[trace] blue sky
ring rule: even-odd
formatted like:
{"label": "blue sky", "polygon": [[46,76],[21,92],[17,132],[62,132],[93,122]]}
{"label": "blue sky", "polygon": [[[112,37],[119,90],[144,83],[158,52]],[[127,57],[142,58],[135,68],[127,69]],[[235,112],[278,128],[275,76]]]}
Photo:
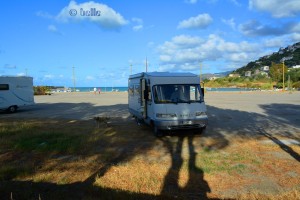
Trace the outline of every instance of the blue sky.
{"label": "blue sky", "polygon": [[[44,85],[73,86],[73,66],[75,71],[76,86],[126,86],[128,77],[131,71],[129,66],[132,65],[132,73],[137,73],[145,71],[145,61],[147,57],[149,71],[191,72],[199,75],[201,62],[203,73],[213,73],[233,70],[272,52],[276,51],[280,48],[300,41],[300,0],[294,0],[171,0],[151,0],[135,1],[131,0],[115,1],[81,1],[53,0],[33,1],[9,0],[1,1],[0,24],[1,29],[0,40],[0,75],[28,75],[34,77],[34,85]],[[91,16],[87,16],[86,11],[90,11]]]}

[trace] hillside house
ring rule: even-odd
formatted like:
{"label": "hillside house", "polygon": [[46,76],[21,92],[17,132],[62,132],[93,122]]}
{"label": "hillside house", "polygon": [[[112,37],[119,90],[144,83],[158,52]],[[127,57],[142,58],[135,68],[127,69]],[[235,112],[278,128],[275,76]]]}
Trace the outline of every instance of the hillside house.
{"label": "hillside house", "polygon": [[300,68],[300,65],[296,65],[292,67],[293,69]]}
{"label": "hillside house", "polygon": [[228,77],[240,77],[240,74],[235,73],[237,74],[233,73],[228,75],[230,76]]}
{"label": "hillside house", "polygon": [[215,80],[221,77],[213,76],[208,78],[210,80]]}
{"label": "hillside house", "polygon": [[251,77],[251,71],[246,71],[245,74],[246,77]]}
{"label": "hillside house", "polygon": [[269,71],[269,66],[264,66],[260,68],[262,70],[260,71],[265,71],[265,72]]}

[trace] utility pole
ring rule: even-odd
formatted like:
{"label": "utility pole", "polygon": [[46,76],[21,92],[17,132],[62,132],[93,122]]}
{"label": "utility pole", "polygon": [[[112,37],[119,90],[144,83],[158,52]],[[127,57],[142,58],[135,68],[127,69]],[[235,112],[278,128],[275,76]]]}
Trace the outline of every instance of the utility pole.
{"label": "utility pole", "polygon": [[28,76],[28,72],[27,74],[28,70],[26,67],[25,72],[25,76]]}
{"label": "utility pole", "polygon": [[285,89],[285,83],[284,80],[285,82],[284,77],[284,60],[283,62],[283,90],[282,90],[284,93]]}
{"label": "utility pole", "polygon": [[200,61],[200,83],[201,85],[202,77],[202,63]]}
{"label": "utility pole", "polygon": [[288,89],[290,92],[290,75],[288,75]]}
{"label": "utility pole", "polygon": [[73,82],[74,92],[76,92],[76,87],[75,74],[75,67],[74,66],[72,67],[73,71]]}
{"label": "utility pole", "polygon": [[148,67],[147,60],[147,56],[146,58],[146,73],[147,71]]}

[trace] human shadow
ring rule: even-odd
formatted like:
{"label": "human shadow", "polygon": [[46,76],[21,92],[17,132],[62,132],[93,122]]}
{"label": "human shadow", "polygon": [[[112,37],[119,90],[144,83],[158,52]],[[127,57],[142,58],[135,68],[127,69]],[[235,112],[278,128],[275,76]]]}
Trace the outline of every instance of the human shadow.
{"label": "human shadow", "polygon": [[[163,195],[168,195],[172,194],[172,198],[187,199],[207,199],[207,193],[211,191],[209,185],[204,179],[204,173],[202,169],[196,166],[196,154],[193,142],[195,138],[195,135],[186,135],[182,136],[179,135],[176,143],[172,142],[173,138],[171,139],[167,137],[161,138],[161,140],[164,144],[168,150],[171,157],[171,166],[168,171],[165,177],[163,187],[161,193]],[[183,169],[184,160],[182,157],[183,148],[183,143],[185,139],[187,139],[188,145],[189,157],[187,169],[188,174],[188,181],[184,187],[180,187],[178,182],[179,180],[179,174],[182,167]]]}

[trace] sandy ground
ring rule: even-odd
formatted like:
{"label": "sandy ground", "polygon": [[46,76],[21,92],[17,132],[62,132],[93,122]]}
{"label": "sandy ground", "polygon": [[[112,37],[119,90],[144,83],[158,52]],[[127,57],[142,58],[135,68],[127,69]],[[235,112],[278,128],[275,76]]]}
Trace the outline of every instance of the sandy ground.
{"label": "sandy ground", "polygon": [[[213,135],[221,135],[225,137],[233,135],[243,134],[243,136],[251,136],[254,132],[259,133],[278,134],[284,136],[289,136],[300,137],[300,92],[289,93],[275,92],[208,92],[205,96],[209,119],[209,124],[206,131]],[[62,118],[78,120],[89,120],[96,116],[108,116],[112,118],[121,117],[124,119],[131,119],[128,110],[128,105],[127,92],[120,92],[116,93],[104,93],[100,94],[88,93],[57,93],[47,96],[35,96],[36,105],[22,108],[16,113],[12,114],[0,113],[0,120],[6,118],[52,118],[50,119]]]}

